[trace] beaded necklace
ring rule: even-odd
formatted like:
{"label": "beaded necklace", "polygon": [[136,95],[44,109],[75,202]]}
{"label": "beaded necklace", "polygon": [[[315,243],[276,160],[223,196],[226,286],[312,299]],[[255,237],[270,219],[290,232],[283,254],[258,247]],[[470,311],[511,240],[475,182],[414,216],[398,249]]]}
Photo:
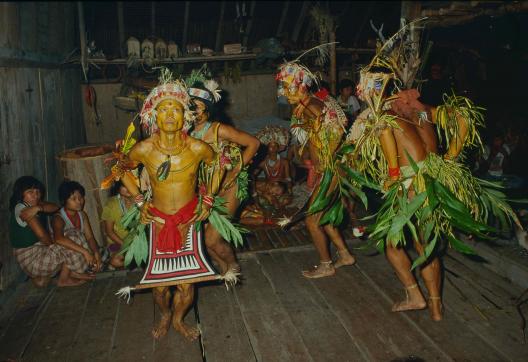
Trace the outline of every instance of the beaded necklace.
{"label": "beaded necklace", "polygon": [[191,133],[191,136],[198,139],[203,140],[203,138],[205,134],[211,126],[212,124],[212,122],[206,121],[206,123],[202,129],[198,131],[193,130]]}

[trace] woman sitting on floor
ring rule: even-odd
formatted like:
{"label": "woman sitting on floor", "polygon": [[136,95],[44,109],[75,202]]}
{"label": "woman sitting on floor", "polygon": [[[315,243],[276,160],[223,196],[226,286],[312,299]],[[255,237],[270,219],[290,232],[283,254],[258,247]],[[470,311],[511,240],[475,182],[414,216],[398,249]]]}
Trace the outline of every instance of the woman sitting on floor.
{"label": "woman sitting on floor", "polygon": [[77,182],[73,181],[64,181],[59,187],[59,198],[63,206],[53,217],[52,224],[55,240],[59,244],[68,249],[75,258],[76,263],[74,270],[79,272],[87,270],[90,272],[91,278],[95,278],[94,272],[100,271],[102,267],[101,255],[99,252],[96,240],[95,240],[88,216],[83,210],[85,201],[85,188]]}
{"label": "woman sitting on floor", "polygon": [[259,132],[256,136],[262,144],[267,146],[267,153],[266,157],[258,166],[253,174],[254,184],[253,183],[254,190],[258,191],[256,183],[258,175],[264,170],[265,176],[265,182],[271,183],[278,182],[282,182],[287,185],[288,193],[291,193],[292,187],[293,186],[290,172],[288,159],[282,158],[279,153],[287,147],[289,139],[289,134],[287,129],[275,126],[267,126]]}
{"label": "woman sitting on floor", "polygon": [[280,182],[270,182],[256,181],[256,192],[253,194],[254,198],[254,202],[245,207],[241,214],[240,223],[246,225],[274,225],[273,218],[279,217],[283,217],[285,213],[285,208],[292,203],[292,196],[288,193],[285,185]]}
{"label": "woman sitting on floor", "polygon": [[104,222],[107,239],[107,249],[111,256],[110,265],[115,268],[122,268],[124,264],[124,256],[119,254],[124,239],[128,234],[128,232],[122,224],[121,219],[130,207],[134,205],[134,199],[126,187],[119,181],[114,183],[111,193],[113,196],[108,201],[103,209],[101,218]]}
{"label": "woman sitting on floor", "polygon": [[60,271],[57,283],[58,286],[75,286],[83,283],[87,280],[87,275],[75,272],[73,267],[75,263],[70,257],[71,255],[61,245],[54,243],[47,228],[47,214],[55,213],[58,209],[57,204],[41,201],[45,191],[44,185],[38,180],[31,176],[23,176],[15,181],[13,192],[10,201],[10,240],[15,258],[24,272],[29,276],[34,284],[39,287],[45,287],[56,273]]}

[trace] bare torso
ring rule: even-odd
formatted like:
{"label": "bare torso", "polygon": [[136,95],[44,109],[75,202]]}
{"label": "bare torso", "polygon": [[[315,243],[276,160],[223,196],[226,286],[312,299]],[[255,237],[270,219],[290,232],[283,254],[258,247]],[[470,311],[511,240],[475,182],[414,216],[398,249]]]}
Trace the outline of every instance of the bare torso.
{"label": "bare torso", "polygon": [[196,196],[197,171],[202,158],[201,154],[197,148],[203,147],[203,142],[189,137],[185,137],[185,146],[181,152],[170,156],[171,164],[169,173],[167,177],[164,181],[158,181],[156,174],[159,167],[167,159],[168,152],[164,151],[159,144],[159,135],[153,135],[153,136],[137,144],[130,153],[130,159],[143,163],[148,173],[153,192],[152,204],[160,211],[167,214],[174,214]]}

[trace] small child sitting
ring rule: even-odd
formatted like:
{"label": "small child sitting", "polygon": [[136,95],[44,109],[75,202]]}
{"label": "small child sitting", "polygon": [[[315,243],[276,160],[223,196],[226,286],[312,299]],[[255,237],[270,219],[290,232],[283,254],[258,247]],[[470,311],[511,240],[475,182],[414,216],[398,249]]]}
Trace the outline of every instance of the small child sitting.
{"label": "small child sitting", "polygon": [[95,278],[94,272],[100,271],[102,267],[102,260],[93,233],[88,216],[83,210],[85,202],[85,188],[77,182],[73,181],[64,181],[59,187],[59,198],[63,206],[53,218],[52,223],[53,230],[56,243],[61,245],[70,250],[75,258],[75,271],[81,273],[88,269],[92,279]]}
{"label": "small child sitting", "polygon": [[285,184],[280,182],[269,182],[257,181],[256,184],[255,202],[247,206],[242,212],[240,220],[240,224],[251,225],[274,225],[272,218],[279,213],[284,211],[284,208],[292,203],[292,196],[287,193],[287,188]]}

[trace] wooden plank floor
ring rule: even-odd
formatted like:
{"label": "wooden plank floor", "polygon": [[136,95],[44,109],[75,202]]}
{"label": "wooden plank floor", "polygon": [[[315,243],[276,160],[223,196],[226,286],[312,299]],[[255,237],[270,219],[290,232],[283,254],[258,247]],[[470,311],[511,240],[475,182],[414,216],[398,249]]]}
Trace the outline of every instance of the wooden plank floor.
{"label": "wooden plank floor", "polygon": [[293,247],[239,254],[243,275],[242,283],[229,290],[217,283],[203,283],[198,286],[196,306],[187,315],[186,323],[199,325],[203,335],[199,341],[190,344],[172,330],[160,342],[150,338],[150,331],[159,314],[153,307],[150,291],[136,293],[130,305],[117,299],[114,293],[119,287],[137,282],[138,273],[118,274],[76,288],[31,290],[11,318],[0,325],[0,360],[49,361],[352,361],[424,360],[429,361],[528,361],[528,346],[524,342],[514,301],[523,291],[484,267],[464,263],[464,259],[447,256],[444,260],[446,271],[443,291],[445,300],[445,319],[437,323],[431,321],[427,311],[404,313],[390,313],[392,303],[404,297],[403,290],[383,256],[360,254],[356,265],[339,269],[335,277],[313,280],[304,279],[300,271],[317,261],[316,253],[310,245],[303,245],[308,238],[301,228],[285,237],[280,230],[257,230],[260,240],[254,242],[256,249],[273,246],[298,245]]}

